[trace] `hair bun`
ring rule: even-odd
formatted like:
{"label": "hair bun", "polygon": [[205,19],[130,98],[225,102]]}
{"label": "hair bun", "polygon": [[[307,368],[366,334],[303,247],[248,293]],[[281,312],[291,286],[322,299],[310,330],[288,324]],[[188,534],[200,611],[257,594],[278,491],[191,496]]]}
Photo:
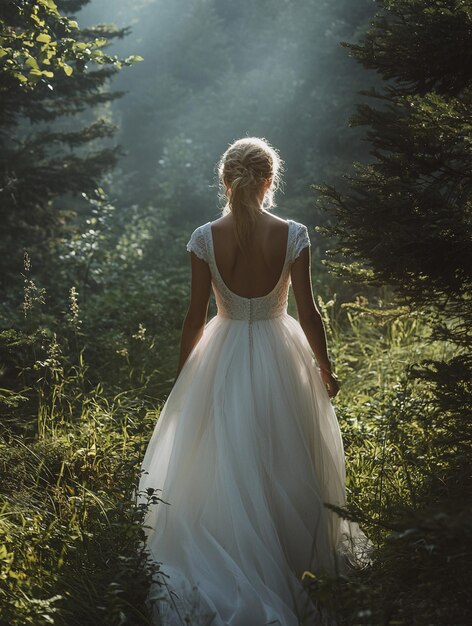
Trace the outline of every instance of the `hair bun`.
{"label": "hair bun", "polygon": [[[253,221],[261,208],[261,199],[263,208],[269,208],[274,206],[273,195],[279,185],[283,163],[277,151],[264,139],[255,137],[248,137],[236,141],[228,147],[218,163],[218,171],[221,193],[221,197],[227,201],[225,206],[224,213],[231,211],[234,215],[237,240],[240,245],[249,238]],[[270,180],[270,187],[265,183]]]}

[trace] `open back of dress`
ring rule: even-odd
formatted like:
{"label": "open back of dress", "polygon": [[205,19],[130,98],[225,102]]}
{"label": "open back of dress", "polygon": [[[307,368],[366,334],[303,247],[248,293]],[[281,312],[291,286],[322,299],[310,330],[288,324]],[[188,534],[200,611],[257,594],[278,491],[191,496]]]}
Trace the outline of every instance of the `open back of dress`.
{"label": "open back of dress", "polygon": [[151,589],[150,601],[155,600],[156,625],[175,626],[191,622],[192,626],[293,626],[330,623],[330,618],[310,602],[300,579],[305,571],[332,574],[343,567],[352,545],[364,542],[363,532],[325,507],[324,503],[345,506],[345,472],[343,444],[335,411],[322,381],[309,344],[298,321],[287,312],[291,265],[304,247],[311,245],[306,226],[290,219],[286,257],[278,283],[266,297],[246,298],[235,294],[225,285],[216,266],[210,222],[196,228],[186,247],[208,263],[218,312],[205,326],[202,337],[189,356],[161,412],[143,460],[139,490],[151,487],[163,491],[158,494],[164,501],[150,507],[145,524],[147,547],[164,574]]}

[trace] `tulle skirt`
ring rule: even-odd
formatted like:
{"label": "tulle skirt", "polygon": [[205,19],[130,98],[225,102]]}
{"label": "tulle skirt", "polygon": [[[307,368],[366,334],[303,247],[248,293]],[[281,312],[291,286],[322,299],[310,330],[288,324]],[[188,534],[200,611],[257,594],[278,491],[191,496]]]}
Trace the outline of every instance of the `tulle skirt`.
{"label": "tulle skirt", "polygon": [[139,491],[154,488],[161,501],[151,505],[145,519],[146,546],[152,558],[162,565],[148,598],[154,612],[156,626],[178,626],[189,623],[193,626],[292,626],[332,623],[310,600],[302,580],[303,573],[334,574],[343,567],[353,545],[361,543],[365,537],[355,524],[347,522],[323,504],[345,505],[345,466],[342,439],[335,411],[314,360],[312,351],[298,321],[287,313],[278,317],[250,322],[215,316],[207,323],[202,336],[185,363],[163,407],[142,462]]}

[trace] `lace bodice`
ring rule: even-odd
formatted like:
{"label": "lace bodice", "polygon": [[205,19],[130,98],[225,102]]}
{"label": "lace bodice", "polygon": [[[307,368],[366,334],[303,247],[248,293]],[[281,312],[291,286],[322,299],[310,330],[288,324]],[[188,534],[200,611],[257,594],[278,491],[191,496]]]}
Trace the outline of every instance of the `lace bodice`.
{"label": "lace bodice", "polygon": [[186,246],[188,251],[192,251],[200,258],[207,262],[210,268],[218,315],[229,318],[253,321],[278,317],[287,311],[288,295],[290,283],[290,268],[293,261],[297,258],[304,247],[311,246],[307,228],[304,224],[288,219],[288,237],[284,264],[278,281],[274,288],[267,295],[249,298],[238,295],[231,291],[224,282],[219,272],[215,259],[211,223],[209,222],[196,228],[193,232]]}

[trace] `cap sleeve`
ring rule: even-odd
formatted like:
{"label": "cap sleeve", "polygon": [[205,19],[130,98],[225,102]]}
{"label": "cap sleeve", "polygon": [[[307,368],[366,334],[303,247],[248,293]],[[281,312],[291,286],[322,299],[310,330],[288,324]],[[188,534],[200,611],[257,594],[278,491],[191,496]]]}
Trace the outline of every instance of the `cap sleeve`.
{"label": "cap sleeve", "polygon": [[186,245],[186,249],[190,252],[194,252],[199,258],[207,262],[207,255],[205,241],[202,231],[201,226],[198,226],[193,232],[189,240]]}
{"label": "cap sleeve", "polygon": [[296,234],[294,244],[292,261],[294,261],[300,254],[302,250],[306,247],[311,247],[311,242],[309,236],[307,227],[303,224],[299,223]]}

